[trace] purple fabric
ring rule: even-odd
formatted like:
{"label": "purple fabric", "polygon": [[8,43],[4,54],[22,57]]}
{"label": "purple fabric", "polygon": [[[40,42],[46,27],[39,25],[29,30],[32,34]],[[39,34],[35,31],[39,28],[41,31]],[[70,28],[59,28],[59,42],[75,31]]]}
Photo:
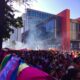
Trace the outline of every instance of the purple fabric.
{"label": "purple fabric", "polygon": [[18,80],[52,80],[52,78],[46,73],[36,68],[30,67],[26,68],[19,74],[19,75],[17,79]]}
{"label": "purple fabric", "polygon": [[0,80],[12,80],[10,78],[13,72],[19,64],[19,60],[21,59],[15,56],[13,56],[8,62],[1,72],[0,73]]}

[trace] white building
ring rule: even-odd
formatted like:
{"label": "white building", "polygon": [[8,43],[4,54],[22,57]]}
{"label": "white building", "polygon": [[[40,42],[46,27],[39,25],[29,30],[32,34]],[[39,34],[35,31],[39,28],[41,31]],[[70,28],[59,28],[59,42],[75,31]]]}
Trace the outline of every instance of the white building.
{"label": "white building", "polygon": [[15,33],[11,34],[10,39],[12,41],[17,41],[21,42],[21,37],[22,33],[21,32],[22,28],[14,28],[13,26],[14,32]]}

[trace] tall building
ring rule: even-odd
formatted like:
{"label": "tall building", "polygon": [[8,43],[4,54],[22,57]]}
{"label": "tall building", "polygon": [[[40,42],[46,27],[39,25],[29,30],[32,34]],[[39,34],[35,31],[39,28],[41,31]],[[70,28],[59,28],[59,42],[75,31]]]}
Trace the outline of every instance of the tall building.
{"label": "tall building", "polygon": [[71,47],[72,49],[76,49],[80,50],[80,19],[74,19],[76,20],[72,19],[70,21],[70,39]]}
{"label": "tall building", "polygon": [[26,16],[22,19],[25,21],[23,21],[25,25],[24,29],[24,33],[22,34],[23,38],[22,36],[22,40],[25,44],[26,43],[30,42],[29,43],[32,41],[33,43],[35,40],[36,44],[34,43],[33,45],[37,45],[38,44],[39,46],[37,47],[43,47],[43,49],[54,48],[59,48],[65,50],[75,49],[80,50],[80,19],[70,19],[70,10],[67,9],[61,12],[56,15],[51,14],[35,10],[29,9],[27,9],[27,10],[24,16]]}
{"label": "tall building", "polygon": [[[23,18],[24,30],[23,28],[24,32],[22,35],[22,41],[25,42],[26,42],[26,38],[27,38],[28,34],[29,31],[33,32],[35,32],[36,25],[40,23],[42,21],[43,21],[52,16],[52,14],[47,13],[35,10],[31,9],[27,9],[25,14],[23,14]],[[36,33],[34,33],[34,34],[35,34]],[[25,36],[26,36],[27,37],[25,37]]]}
{"label": "tall building", "polygon": [[48,45],[44,47],[47,48],[60,48],[61,46],[61,25],[60,27],[61,23],[61,17],[57,16],[54,16],[53,14],[53,16],[47,19],[40,23],[36,26],[37,28],[37,33],[39,33],[38,36],[39,40],[41,40],[42,41],[44,45]]}
{"label": "tall building", "polygon": [[17,28],[13,27],[14,32],[15,33],[11,34],[10,39],[12,41],[17,41],[21,42],[22,38],[21,40],[22,34],[21,29],[23,28]]}

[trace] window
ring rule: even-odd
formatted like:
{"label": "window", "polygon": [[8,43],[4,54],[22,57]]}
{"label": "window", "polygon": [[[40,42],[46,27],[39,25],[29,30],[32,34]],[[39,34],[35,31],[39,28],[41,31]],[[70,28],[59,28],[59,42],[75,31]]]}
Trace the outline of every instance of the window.
{"label": "window", "polygon": [[80,25],[79,23],[79,27],[78,25],[79,29],[78,29],[80,33]]}
{"label": "window", "polygon": [[71,45],[71,50],[73,48],[73,44],[71,42],[70,47]]}
{"label": "window", "polygon": [[47,32],[51,32],[55,31],[55,23],[54,19],[51,19],[50,21],[46,23],[46,30]]}
{"label": "window", "polygon": [[76,26],[76,23],[71,23],[71,40],[76,40],[77,38]]}
{"label": "window", "polygon": [[79,50],[80,48],[80,41],[79,43]]}
{"label": "window", "polygon": [[80,40],[80,32],[78,35],[78,40]]}

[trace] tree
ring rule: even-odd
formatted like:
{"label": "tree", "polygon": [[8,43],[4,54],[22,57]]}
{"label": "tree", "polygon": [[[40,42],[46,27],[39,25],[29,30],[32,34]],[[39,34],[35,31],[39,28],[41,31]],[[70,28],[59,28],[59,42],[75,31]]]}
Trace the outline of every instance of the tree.
{"label": "tree", "polygon": [[9,4],[15,1],[20,3],[24,3],[22,4],[27,3],[28,6],[29,4],[27,2],[32,0],[0,0],[0,49],[2,49],[2,45],[3,39],[6,39],[10,37],[10,33],[13,32],[13,28],[12,30],[11,26],[17,27],[22,26],[22,21],[21,17],[18,17],[16,20],[14,17],[14,13],[15,9],[13,9],[13,7]]}

